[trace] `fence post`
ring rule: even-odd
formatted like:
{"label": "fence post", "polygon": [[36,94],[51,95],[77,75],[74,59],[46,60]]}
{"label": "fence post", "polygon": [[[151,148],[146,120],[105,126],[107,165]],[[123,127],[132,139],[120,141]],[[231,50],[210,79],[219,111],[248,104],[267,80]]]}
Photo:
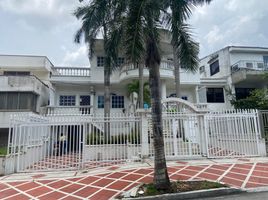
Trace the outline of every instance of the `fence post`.
{"label": "fence post", "polygon": [[266,147],[265,137],[264,130],[263,118],[261,117],[263,117],[261,112],[260,111],[256,111],[256,118],[254,118],[255,120],[256,125],[257,123],[257,127],[258,129],[256,131],[257,135],[258,155],[261,156],[267,156]]}
{"label": "fence post", "polygon": [[199,134],[199,141],[198,141],[201,147],[200,149],[201,151],[201,155],[203,156],[207,156],[208,143],[206,133],[207,135],[205,128],[205,122],[206,124],[205,117],[205,113],[201,113],[203,114],[198,115],[199,131],[200,131]]}
{"label": "fence post", "polygon": [[144,109],[138,109],[136,112],[139,114],[141,122],[140,124],[141,140],[141,157],[142,159],[150,157],[149,156],[149,149],[148,132],[148,115],[149,111]]}

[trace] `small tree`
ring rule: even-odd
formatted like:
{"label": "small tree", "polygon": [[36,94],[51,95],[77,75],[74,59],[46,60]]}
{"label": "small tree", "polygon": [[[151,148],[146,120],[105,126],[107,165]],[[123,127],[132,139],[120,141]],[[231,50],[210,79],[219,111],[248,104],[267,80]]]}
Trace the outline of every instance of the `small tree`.
{"label": "small tree", "polygon": [[237,109],[252,109],[267,110],[268,108],[268,89],[254,89],[250,94],[250,96],[244,99],[236,100],[231,100],[231,104]]}
{"label": "small tree", "polygon": [[150,96],[149,83],[147,82],[146,81],[143,85],[143,101],[141,102],[140,93],[140,82],[139,80],[135,80],[133,81],[127,85],[128,96],[129,95],[131,95],[133,93],[137,93],[139,101],[138,104],[140,105],[136,105],[136,109],[137,107],[142,108],[143,108],[143,104],[142,106],[141,103],[147,103],[146,104],[150,105]]}

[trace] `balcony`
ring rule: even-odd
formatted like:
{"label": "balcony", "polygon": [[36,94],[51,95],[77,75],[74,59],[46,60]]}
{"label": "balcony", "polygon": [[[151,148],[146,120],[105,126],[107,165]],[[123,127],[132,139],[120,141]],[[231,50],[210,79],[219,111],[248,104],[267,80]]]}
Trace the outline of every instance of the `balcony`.
{"label": "balcony", "polygon": [[0,78],[1,91],[4,92],[4,91],[9,92],[15,91],[26,92],[35,92],[35,93],[40,95],[43,94],[43,91],[48,89],[48,86],[35,76],[31,75],[19,76],[11,76],[1,75]]}
{"label": "balcony", "polygon": [[231,66],[231,69],[232,73],[242,70],[250,70],[255,71],[253,70],[260,71],[268,71],[268,64],[261,61],[256,61],[244,60],[240,60],[240,61]]}
{"label": "balcony", "polygon": [[253,83],[257,81],[257,82],[261,82],[263,78],[262,78],[265,73],[268,72],[268,64],[261,61],[244,60],[240,60],[240,61],[231,66],[231,70],[232,78],[234,84],[246,82],[250,82]]}
{"label": "balcony", "polygon": [[[120,76],[120,81],[136,78],[137,80],[139,77],[139,71],[137,66],[132,64],[126,64],[121,68],[119,76]],[[168,79],[173,82],[174,82],[175,77],[174,76],[174,67],[173,62],[169,61],[162,61],[160,65],[160,78],[163,79]],[[187,72],[185,69],[181,69],[180,74],[180,78],[181,84],[185,84],[189,85],[194,84],[199,84],[200,82],[200,77],[199,73],[197,73]],[[144,70],[143,75],[144,73],[144,77],[148,78],[149,76],[149,72],[147,68],[146,68],[143,63]]]}
{"label": "balcony", "polygon": [[91,106],[46,106],[48,107],[43,107],[41,108],[41,112],[43,115],[54,116],[60,116],[77,115],[88,115],[92,114],[93,107]]}
{"label": "balcony", "polygon": [[[50,79],[53,82],[62,81],[71,82],[80,82],[89,81],[91,76],[91,72],[90,68],[65,67],[54,67]],[[74,78],[75,76],[75,80]]]}

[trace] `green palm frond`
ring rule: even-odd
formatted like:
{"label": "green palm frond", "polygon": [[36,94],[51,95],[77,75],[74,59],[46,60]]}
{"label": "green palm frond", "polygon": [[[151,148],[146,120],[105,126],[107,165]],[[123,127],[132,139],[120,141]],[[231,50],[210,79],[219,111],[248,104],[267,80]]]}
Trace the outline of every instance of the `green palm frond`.
{"label": "green palm frond", "polygon": [[126,32],[125,45],[126,53],[127,57],[130,62],[136,63],[141,61],[143,56],[142,56],[145,49],[144,43],[145,43],[143,35],[144,33],[144,25],[143,14],[145,5],[145,1],[141,1],[131,1],[129,2],[129,6],[127,14],[126,27]]}
{"label": "green palm frond", "polygon": [[189,29],[189,25],[185,24],[183,24],[179,29],[177,48],[178,49],[177,54],[179,55],[177,55],[179,59],[181,64],[186,70],[194,72],[198,69],[199,61],[198,55],[199,53],[199,45],[196,41],[195,43],[194,39],[193,39]]}

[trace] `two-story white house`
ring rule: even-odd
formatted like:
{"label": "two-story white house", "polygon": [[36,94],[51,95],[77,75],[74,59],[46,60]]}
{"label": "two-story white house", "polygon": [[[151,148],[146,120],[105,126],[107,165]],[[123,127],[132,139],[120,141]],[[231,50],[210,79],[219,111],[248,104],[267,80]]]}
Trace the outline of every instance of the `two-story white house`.
{"label": "two-story white house", "polygon": [[[93,55],[90,61],[90,68],[60,67],[54,67],[50,79],[54,92],[50,97],[50,105],[47,109],[47,113],[52,114],[59,113],[63,114],[67,112],[67,108],[74,113],[76,112],[93,113],[103,113],[104,103],[104,75],[103,71],[105,54],[103,48],[103,40],[96,40],[96,42]],[[128,95],[127,86],[130,83],[134,80],[138,80],[139,76],[139,71],[137,67],[132,64],[127,64],[123,54],[118,59],[118,63],[121,67],[113,72],[111,76],[111,113],[121,113],[125,110],[127,112],[133,110],[133,103]],[[161,44],[163,51],[161,52],[162,60],[160,67],[161,85],[162,98],[174,96],[175,90],[175,85],[174,68],[172,60],[173,56],[168,36],[163,34],[162,37]],[[181,98],[185,99],[193,103],[197,102],[197,91],[200,84],[200,77],[199,73],[186,72],[183,68],[181,71]],[[148,81],[149,71],[144,67],[144,82]]]}
{"label": "two-story white house", "polygon": [[[55,115],[103,114],[104,104],[104,76],[103,72],[104,60],[103,41],[97,39],[93,57],[90,61],[90,67],[55,67],[46,56],[29,56],[7,55],[0,55],[0,141],[7,141],[9,121],[11,114],[22,112]],[[200,65],[199,72],[193,73],[185,71],[182,67],[180,76],[181,84],[181,98],[182,98],[194,104],[207,105],[210,110],[218,110],[231,109],[230,99],[231,95],[235,95],[238,99],[247,97],[252,89],[267,87],[268,83],[263,77],[268,68],[268,48],[250,47],[239,47],[231,46],[222,49],[205,57],[200,60]],[[111,113],[120,113],[133,111],[133,103],[127,92],[127,84],[139,78],[138,70],[134,65],[126,63],[123,55],[121,55],[117,62],[122,66],[111,74]],[[175,82],[172,49],[170,45],[170,39],[168,35],[163,34],[161,39],[162,59],[160,70],[162,99],[172,97],[175,92]],[[144,67],[144,79],[148,81],[149,71]]]}
{"label": "two-story white house", "polygon": [[198,90],[200,103],[208,103],[209,109],[214,110],[231,109],[230,99],[235,97],[238,99],[246,98],[250,93],[254,89],[267,87],[268,85],[267,79],[264,78],[264,74],[268,72],[268,48],[256,47],[250,47],[228,46],[201,59],[199,71],[200,75],[200,85]]}

